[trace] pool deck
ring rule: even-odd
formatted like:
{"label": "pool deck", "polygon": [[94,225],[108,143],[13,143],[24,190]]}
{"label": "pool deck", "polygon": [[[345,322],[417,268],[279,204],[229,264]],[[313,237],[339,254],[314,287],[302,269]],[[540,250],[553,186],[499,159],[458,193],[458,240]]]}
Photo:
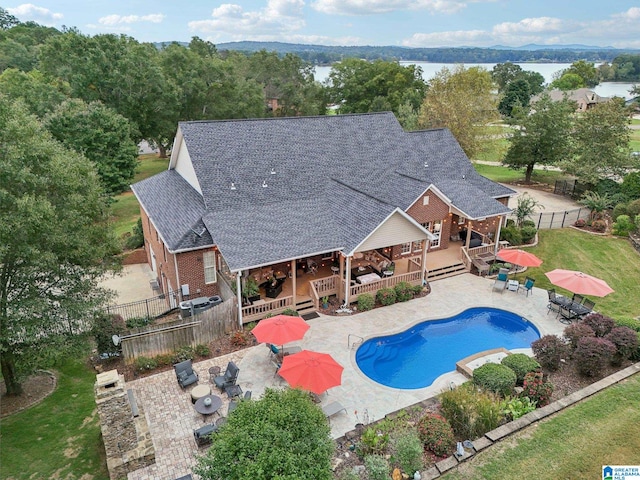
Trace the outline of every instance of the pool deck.
{"label": "pool deck", "polygon": [[[451,366],[451,372],[442,375],[429,387],[412,390],[403,390],[386,387],[372,381],[361,373],[355,364],[355,348],[350,348],[349,339],[356,342],[380,335],[400,332],[423,320],[446,318],[472,307],[489,307],[505,309],[520,315],[533,323],[542,335],[562,333],[564,327],[553,314],[547,315],[548,292],[534,287],[532,295],[507,291],[501,293],[492,290],[493,280],[469,274],[464,274],[431,283],[431,293],[426,297],[348,316],[322,316],[308,321],[311,327],[302,341],[290,343],[306,349],[329,353],[345,367],[341,384],[321,396],[322,405],[338,400],[347,410],[331,417],[331,434],[335,439],[354,429],[355,424],[371,422],[382,418],[387,414],[412,405],[436,395],[443,390],[466,381],[465,377]],[[176,416],[176,402],[184,403],[187,409],[192,406],[185,400],[187,392],[181,392],[173,375],[171,371],[127,383],[129,388],[134,387],[139,401],[144,405],[156,449],[156,465],[129,474],[128,479],[175,478],[176,474],[191,469],[198,451],[193,440],[192,429],[202,425],[202,418],[191,413],[187,416]],[[196,363],[194,367],[200,375],[200,384],[207,384],[209,366],[217,365],[223,368],[229,359],[235,360],[240,369],[238,381],[244,391],[251,390],[254,398],[259,398],[267,387],[284,388],[288,384],[276,374],[268,350],[263,344],[237,353]],[[180,421],[172,431],[172,418]],[[518,349],[513,352],[530,352],[530,349]],[[226,407],[222,406],[222,414],[226,416]]]}

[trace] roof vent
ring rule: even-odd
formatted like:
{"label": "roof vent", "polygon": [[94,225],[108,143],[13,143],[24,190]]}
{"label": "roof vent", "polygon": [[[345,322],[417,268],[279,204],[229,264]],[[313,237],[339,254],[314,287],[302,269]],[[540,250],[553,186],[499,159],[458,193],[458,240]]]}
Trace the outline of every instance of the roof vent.
{"label": "roof vent", "polygon": [[264,180],[262,184],[262,187],[265,188],[268,186],[266,180]]}
{"label": "roof vent", "polygon": [[424,162],[424,167],[427,168],[429,167],[427,166],[429,166],[427,162]]}
{"label": "roof vent", "polygon": [[230,188],[231,190],[235,190],[237,189],[234,182],[231,182]]}
{"label": "roof vent", "polygon": [[466,175],[463,174],[462,177],[463,181],[464,180],[466,179]]}
{"label": "roof vent", "polygon": [[271,175],[275,175],[276,173],[275,168],[272,168],[270,173]]}

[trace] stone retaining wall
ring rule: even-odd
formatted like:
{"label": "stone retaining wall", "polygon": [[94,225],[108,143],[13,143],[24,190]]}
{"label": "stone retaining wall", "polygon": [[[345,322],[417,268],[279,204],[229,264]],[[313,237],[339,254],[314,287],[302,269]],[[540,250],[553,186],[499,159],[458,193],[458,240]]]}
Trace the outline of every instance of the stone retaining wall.
{"label": "stone retaining wall", "polygon": [[117,370],[113,370],[98,374],[94,389],[98,413],[100,417],[101,430],[106,453],[107,466],[111,480],[126,478],[128,473],[155,463],[155,452],[151,436],[142,405],[138,404],[138,416],[134,418],[132,407],[129,401],[125,388],[124,376],[118,374]]}

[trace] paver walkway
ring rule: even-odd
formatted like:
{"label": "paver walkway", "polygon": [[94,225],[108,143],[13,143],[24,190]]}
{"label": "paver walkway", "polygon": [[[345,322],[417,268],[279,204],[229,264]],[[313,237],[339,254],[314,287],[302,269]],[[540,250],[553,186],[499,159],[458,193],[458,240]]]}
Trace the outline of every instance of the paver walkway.
{"label": "paver walkway", "polygon": [[[302,342],[295,342],[303,348],[329,353],[345,367],[341,384],[322,396],[322,404],[338,400],[346,407],[346,413],[335,414],[331,420],[331,432],[334,439],[353,429],[356,423],[376,420],[391,412],[404,408],[436,395],[452,383],[461,384],[465,379],[461,374],[453,372],[441,376],[430,387],[414,390],[401,390],[382,386],[370,380],[361,373],[354,362],[355,350],[348,346],[349,333],[364,338],[401,331],[422,320],[449,317],[467,308],[480,306],[502,308],[519,314],[536,325],[541,334],[560,334],[565,327],[558,322],[553,314],[547,315],[547,291],[535,288],[532,296],[506,291],[502,293],[492,291],[492,280],[467,274],[432,282],[432,294],[422,298],[346,317],[323,316],[309,321],[311,327]],[[190,401],[189,388],[183,392],[178,385],[173,370],[127,383],[127,387],[135,390],[138,403],[143,405],[150,427],[156,451],[156,464],[129,474],[129,480],[164,479],[170,480],[190,472],[198,452],[193,436],[193,430],[203,425],[203,417],[196,413]],[[208,383],[208,368],[215,365],[224,368],[231,358],[240,368],[238,382],[244,390],[252,390],[254,398],[259,398],[266,387],[286,387],[286,382],[276,375],[266,346],[260,345],[225,356],[197,363],[193,366],[199,374],[201,383]],[[228,399],[220,412],[226,416]]]}

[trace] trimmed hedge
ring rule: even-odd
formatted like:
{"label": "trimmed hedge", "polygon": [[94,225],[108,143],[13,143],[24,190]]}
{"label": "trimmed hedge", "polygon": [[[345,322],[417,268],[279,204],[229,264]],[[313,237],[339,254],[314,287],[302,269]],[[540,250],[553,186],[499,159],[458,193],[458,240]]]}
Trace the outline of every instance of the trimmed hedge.
{"label": "trimmed hedge", "polygon": [[407,282],[400,282],[395,285],[394,289],[396,294],[396,302],[404,302],[413,299],[413,290],[411,285]]}
{"label": "trimmed hedge", "polygon": [[376,298],[381,305],[386,306],[394,304],[396,301],[396,291],[392,288],[383,288],[377,291]]}
{"label": "trimmed hedge", "polygon": [[517,378],[517,385],[521,386],[527,373],[534,372],[541,368],[540,364],[534,359],[523,353],[518,353],[509,355],[502,359],[501,364],[504,365],[513,370]]}
{"label": "trimmed hedge", "polygon": [[504,365],[491,363],[487,363],[477,368],[473,371],[473,383],[495,393],[505,396],[510,395],[516,385],[517,377],[515,372],[510,368]]}
{"label": "trimmed hedge", "polygon": [[359,295],[357,304],[358,310],[362,312],[370,310],[375,306],[375,300],[372,294],[368,293],[364,293]]}

